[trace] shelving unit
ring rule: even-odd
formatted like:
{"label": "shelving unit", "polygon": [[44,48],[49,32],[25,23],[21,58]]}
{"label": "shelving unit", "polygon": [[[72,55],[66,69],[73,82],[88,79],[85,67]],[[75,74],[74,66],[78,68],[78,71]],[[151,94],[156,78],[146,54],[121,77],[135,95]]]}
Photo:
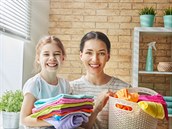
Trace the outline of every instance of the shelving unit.
{"label": "shelving unit", "polygon": [[135,27],[134,29],[133,44],[133,53],[132,58],[133,56],[132,63],[133,61],[132,68],[133,68],[132,71],[132,86],[134,87],[138,87],[138,78],[139,74],[165,74],[172,75],[172,72],[160,72],[156,71],[150,72],[143,71],[139,71],[139,42],[140,34],[143,33],[151,34],[155,35],[155,34],[159,33],[163,35],[171,35],[172,37],[172,29],[167,29],[163,27]]}
{"label": "shelving unit", "polygon": [[[133,45],[133,53],[132,58],[133,56],[132,63],[132,85],[133,87],[137,87],[139,86],[138,81],[140,73],[141,74],[146,74],[163,75],[169,75],[170,77],[170,94],[172,97],[172,72],[163,72],[155,71],[151,72],[143,71],[139,71],[139,49],[140,37],[141,33],[149,34],[154,35],[159,34],[164,35],[168,35],[172,36],[172,29],[167,29],[163,27],[136,27],[134,28]],[[169,115],[170,120],[169,121],[169,129],[172,129],[172,115]],[[171,58],[172,56],[172,51],[171,53]]]}

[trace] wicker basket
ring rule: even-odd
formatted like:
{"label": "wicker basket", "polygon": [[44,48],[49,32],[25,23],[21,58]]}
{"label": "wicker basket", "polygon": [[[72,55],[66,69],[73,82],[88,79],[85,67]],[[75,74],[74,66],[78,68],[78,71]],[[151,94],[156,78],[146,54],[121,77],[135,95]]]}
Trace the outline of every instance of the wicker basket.
{"label": "wicker basket", "polygon": [[159,64],[157,66],[157,70],[163,72],[172,72],[172,62],[159,62]]}
{"label": "wicker basket", "polygon": [[[158,120],[149,115],[143,111],[142,110],[138,105],[137,103],[132,102],[121,99],[116,98],[112,97],[110,97],[109,100],[109,129],[156,129]],[[146,88],[136,87],[138,88],[130,88],[129,91],[130,93],[137,92],[144,93],[152,95],[158,94],[156,92],[150,89]],[[126,110],[120,109],[115,106],[116,104],[120,104],[132,107],[132,111],[128,111]]]}

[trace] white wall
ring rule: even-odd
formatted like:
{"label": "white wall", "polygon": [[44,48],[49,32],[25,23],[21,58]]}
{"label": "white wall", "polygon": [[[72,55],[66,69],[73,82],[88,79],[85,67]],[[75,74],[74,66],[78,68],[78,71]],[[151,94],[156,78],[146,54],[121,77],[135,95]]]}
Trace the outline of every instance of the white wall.
{"label": "white wall", "polygon": [[50,3],[49,5],[49,0],[32,0],[32,11],[31,16],[32,14],[31,23],[31,42],[29,43],[25,43],[24,48],[24,55],[23,72],[23,85],[27,80],[27,79],[34,75],[33,74],[32,72],[33,70],[33,65],[35,54],[35,46],[40,38],[48,34],[49,20],[49,9]]}
{"label": "white wall", "polygon": [[32,0],[31,24],[31,42],[25,42],[20,39],[16,39],[16,37],[9,35],[4,35],[4,33],[0,33],[0,96],[2,95],[4,91],[9,90],[23,89],[22,88],[27,79],[33,76],[33,65],[35,54],[35,46],[38,41],[42,36],[47,35],[48,31],[49,23],[49,0]]}
{"label": "white wall", "polygon": [[2,33],[0,33],[0,90],[0,97],[5,91],[10,90],[14,90],[23,88],[22,87],[22,79],[23,61],[23,48],[24,44],[23,41],[13,38],[15,37],[10,37],[6,35],[2,35]]}

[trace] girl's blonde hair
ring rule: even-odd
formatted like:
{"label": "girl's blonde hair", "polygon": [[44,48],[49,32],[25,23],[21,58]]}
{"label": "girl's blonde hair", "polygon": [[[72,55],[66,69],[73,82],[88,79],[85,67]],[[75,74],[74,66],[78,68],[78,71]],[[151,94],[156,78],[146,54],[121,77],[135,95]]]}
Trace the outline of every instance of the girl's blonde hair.
{"label": "girl's blonde hair", "polygon": [[39,58],[42,47],[47,44],[56,43],[57,46],[61,49],[62,53],[63,56],[66,57],[66,53],[63,45],[60,39],[54,36],[45,36],[41,38],[38,42],[35,49],[36,50],[36,54],[34,64],[34,73],[37,73],[41,71],[40,63],[39,65],[37,62]]}

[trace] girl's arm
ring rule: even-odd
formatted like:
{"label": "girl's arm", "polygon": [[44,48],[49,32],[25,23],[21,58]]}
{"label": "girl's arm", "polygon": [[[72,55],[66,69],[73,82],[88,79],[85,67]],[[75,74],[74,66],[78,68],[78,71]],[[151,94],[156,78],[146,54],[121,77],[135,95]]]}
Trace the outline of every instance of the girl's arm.
{"label": "girl's arm", "polygon": [[32,113],[32,108],[34,107],[34,103],[36,100],[34,96],[32,94],[28,93],[24,95],[24,99],[22,105],[20,113],[20,120],[23,125],[28,126],[32,126],[30,127],[35,126],[39,126],[37,127],[42,126],[53,126],[48,123],[42,120],[39,120],[35,118],[31,118],[30,116]]}

